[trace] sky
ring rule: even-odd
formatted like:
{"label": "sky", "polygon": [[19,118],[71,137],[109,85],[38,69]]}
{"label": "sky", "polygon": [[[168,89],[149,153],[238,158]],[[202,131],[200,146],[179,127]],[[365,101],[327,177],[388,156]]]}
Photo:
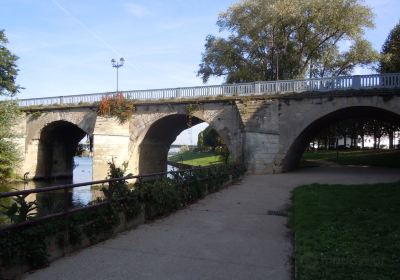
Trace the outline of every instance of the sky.
{"label": "sky", "polygon": [[[126,63],[119,71],[119,90],[127,90],[193,86],[202,85],[202,80],[196,75],[204,47],[205,38],[209,34],[218,34],[216,23],[219,13],[227,9],[236,0],[75,0],[0,0],[0,29],[4,29],[9,40],[8,48],[19,57],[18,64],[19,72],[17,83],[25,88],[17,97],[26,98],[114,91],[116,87],[116,70],[112,68],[110,59],[124,57]],[[366,31],[366,38],[372,42],[374,48],[379,51],[390,30],[400,21],[400,0],[366,0],[365,3],[370,6],[375,14],[376,29]],[[192,133],[192,140],[188,141],[189,134],[182,138],[186,143],[197,140],[198,129]],[[207,84],[221,84],[223,80],[215,77]],[[359,69],[354,74],[369,73],[371,70]]]}

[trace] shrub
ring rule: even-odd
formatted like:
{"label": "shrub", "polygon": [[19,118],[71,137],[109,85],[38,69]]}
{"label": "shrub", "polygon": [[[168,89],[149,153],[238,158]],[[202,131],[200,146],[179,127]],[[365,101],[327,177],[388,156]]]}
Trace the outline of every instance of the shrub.
{"label": "shrub", "polygon": [[101,116],[116,117],[121,124],[126,122],[132,115],[134,110],[134,102],[125,98],[121,93],[111,96],[107,96],[103,97],[99,105],[98,114]]}
{"label": "shrub", "polygon": [[[111,203],[92,209],[70,214],[67,218],[59,219],[53,219],[23,229],[0,232],[0,270],[17,265],[27,265],[32,269],[43,267],[48,264],[49,238],[56,238],[58,246],[63,247],[65,242],[73,245],[80,244],[84,236],[93,244],[105,239],[113,234],[115,228],[121,223],[119,214],[124,214],[127,221],[137,217],[144,207],[146,219],[151,219],[171,213],[203,197],[208,193],[218,191],[231,177],[236,178],[243,174],[245,170],[241,164],[215,166],[208,169],[181,171],[163,179],[139,183],[131,186],[127,185],[126,181],[121,181],[110,183],[109,189],[102,188]],[[112,160],[109,164],[108,178],[120,178],[124,176],[125,168],[118,168]],[[27,215],[22,216],[27,220]],[[92,203],[102,202],[99,200]],[[2,276],[0,271],[0,280]]]}

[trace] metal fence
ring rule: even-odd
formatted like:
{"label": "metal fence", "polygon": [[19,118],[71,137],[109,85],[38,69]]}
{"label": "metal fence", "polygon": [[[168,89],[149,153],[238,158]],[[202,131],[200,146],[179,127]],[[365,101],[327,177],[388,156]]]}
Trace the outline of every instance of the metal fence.
{"label": "metal fence", "polygon": [[[133,175],[131,174],[121,178],[110,179],[95,181],[81,183],[47,187],[17,191],[7,192],[0,192],[0,205],[2,205],[3,199],[20,197],[22,199],[26,202],[28,201],[27,196],[40,193],[46,193],[63,192],[63,210],[53,213],[35,217],[22,222],[5,225],[0,224],[0,235],[6,231],[42,222],[50,219],[68,216],[73,213],[96,208],[111,203],[111,201],[105,198],[101,201],[86,205],[75,207],[71,202],[70,192],[72,189],[84,186],[92,186],[108,184],[112,182],[117,182],[121,181],[134,180],[139,184],[142,182],[154,180],[160,180],[164,178],[173,178],[174,176],[181,177],[189,176],[196,171],[207,171],[207,177],[209,174],[208,172],[214,167],[195,167],[195,168],[157,173],[142,175]],[[4,205],[0,209],[0,210],[4,210]],[[0,212],[0,214],[5,214]]]}
{"label": "metal fence", "polygon": [[[363,89],[375,89],[400,88],[400,73],[394,73],[392,74],[381,74],[349,76],[344,76],[325,78],[298,80],[264,81],[249,83],[229,84],[210,86],[188,87],[144,90],[124,91],[120,92],[126,99],[133,100],[154,100],[188,98],[211,97],[222,97],[256,95],[270,95],[305,92],[324,92],[336,90]],[[116,92],[107,92],[91,94],[62,96],[38,98],[26,99],[18,99],[19,105],[23,107],[30,106],[65,104],[82,104],[100,102],[104,97],[116,95]]]}

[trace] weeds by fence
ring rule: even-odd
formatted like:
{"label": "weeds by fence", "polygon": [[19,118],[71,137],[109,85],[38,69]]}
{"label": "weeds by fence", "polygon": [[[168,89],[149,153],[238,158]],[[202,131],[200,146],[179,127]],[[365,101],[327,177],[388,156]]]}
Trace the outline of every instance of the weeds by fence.
{"label": "weeds by fence", "polygon": [[[94,244],[111,236],[121,224],[131,221],[141,215],[148,221],[185,207],[208,194],[219,190],[229,181],[239,177],[246,171],[242,165],[220,165],[210,167],[168,172],[138,176],[130,175],[123,177],[85,183],[5,193],[0,193],[0,202],[11,198],[13,202],[6,209],[11,207],[18,208],[25,204],[21,201],[17,203],[16,198],[26,197],[30,194],[63,191],[64,197],[63,209],[59,212],[40,216],[40,211],[33,210],[19,216],[18,220],[8,217],[10,223],[0,228],[0,271],[17,266],[24,266],[30,269],[39,268],[48,264],[50,255],[49,248],[51,243],[60,248],[68,246],[79,246],[86,241],[90,244]],[[105,195],[105,199],[98,199],[83,207],[72,207],[69,201],[69,191],[74,188],[87,185],[98,185],[104,184],[102,189]],[[113,174],[121,174],[117,169]],[[6,210],[2,214],[8,215]],[[127,183],[131,180],[136,182]]]}

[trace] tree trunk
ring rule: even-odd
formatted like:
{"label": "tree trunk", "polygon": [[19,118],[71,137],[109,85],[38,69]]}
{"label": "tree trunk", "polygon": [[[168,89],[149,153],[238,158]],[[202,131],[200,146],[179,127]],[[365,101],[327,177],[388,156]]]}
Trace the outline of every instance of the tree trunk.
{"label": "tree trunk", "polygon": [[391,131],[389,133],[389,149],[394,149],[394,133],[395,132]]}
{"label": "tree trunk", "polygon": [[363,133],[361,136],[361,140],[362,148],[363,150],[365,146],[365,138],[363,137],[365,137]]}

